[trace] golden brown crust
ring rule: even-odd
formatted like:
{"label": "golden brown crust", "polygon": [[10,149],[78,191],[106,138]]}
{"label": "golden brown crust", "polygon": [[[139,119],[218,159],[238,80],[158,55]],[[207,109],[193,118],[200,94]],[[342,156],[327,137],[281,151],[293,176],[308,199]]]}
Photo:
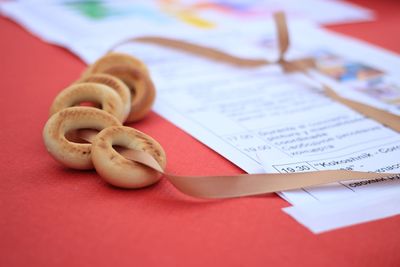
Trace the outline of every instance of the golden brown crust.
{"label": "golden brown crust", "polygon": [[86,77],[79,80],[75,83],[97,83],[102,84],[108,86],[117,92],[121,99],[123,104],[124,120],[122,121],[125,121],[129,114],[131,109],[131,94],[129,89],[125,83],[121,80],[111,75],[103,73],[98,73],[96,74],[91,74],[86,76]]}
{"label": "golden brown crust", "polygon": [[92,129],[101,130],[110,126],[117,126],[121,124],[115,117],[104,111],[98,109],[86,107],[71,107],[59,111],[49,118],[43,130],[43,137],[45,145],[49,153],[58,161],[68,167],[76,169],[89,169],[94,168],[91,159],[91,144],[76,143],[66,139],[65,135],[71,131],[81,129]]}
{"label": "golden brown crust", "polygon": [[83,102],[93,102],[99,104],[103,110],[109,113],[117,118],[121,121],[123,121],[125,117],[122,101],[118,94],[112,89],[106,85],[101,84],[97,83],[81,83],[77,84],[74,84],[68,87],[59,93],[56,97],[50,109],[50,116],[61,110],[66,108],[75,106]]}
{"label": "golden brown crust", "polygon": [[129,127],[119,126],[114,127],[109,127],[100,132],[93,141],[92,152],[92,160],[97,172],[108,182],[115,186],[127,188],[138,188],[150,185],[156,182],[160,179],[161,174],[154,170],[144,166],[131,160],[126,159],[112,147],[116,145],[135,150],[143,151],[149,153],[158,163],[164,169],[166,165],[166,155],[159,143],[150,137],[139,131]]}
{"label": "golden brown crust", "polygon": [[111,52],[100,58],[87,69],[88,73],[103,73],[105,69],[115,66],[122,66],[120,65],[127,66],[133,68],[137,68],[142,71],[148,74],[148,70],[146,65],[140,60],[128,54],[116,52]]}
{"label": "golden brown crust", "polygon": [[118,53],[110,53],[101,58],[88,68],[86,72],[83,75],[82,79],[87,78],[90,74],[101,73],[105,73],[116,77],[122,80],[129,88],[131,92],[131,111],[127,119],[127,123],[132,122],[142,119],[150,110],[154,102],[156,93],[154,85],[150,78],[147,68],[141,61],[129,55]]}

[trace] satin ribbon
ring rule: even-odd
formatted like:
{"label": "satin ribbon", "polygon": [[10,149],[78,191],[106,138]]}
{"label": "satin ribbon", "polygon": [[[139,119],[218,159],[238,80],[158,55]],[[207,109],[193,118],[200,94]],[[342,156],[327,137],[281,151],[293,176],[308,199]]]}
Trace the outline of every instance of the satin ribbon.
{"label": "satin ribbon", "polygon": [[[122,147],[119,147],[114,149],[127,159],[131,160],[164,175],[177,189],[183,193],[193,197],[217,199],[218,198],[227,198],[248,196],[264,194],[325,184],[341,181],[369,179],[398,177],[400,174],[376,173],[341,170],[333,170],[310,172],[303,172],[287,174],[248,174],[224,176],[180,176],[165,172],[155,159],[148,153],[142,151],[130,149]],[[85,141],[92,143],[98,131],[84,129],[78,131],[78,136]]]}
{"label": "satin ribbon", "polygon": [[[263,194],[307,187],[342,181],[399,177],[400,174],[361,172],[342,170],[334,170],[285,174],[248,174],[228,176],[178,176],[165,172],[152,156],[145,152],[124,148],[118,148],[118,152],[126,158],[141,164],[145,167],[150,168],[162,174],[180,191],[190,196],[204,198],[222,198],[246,196]],[[148,36],[129,39],[115,45],[110,51],[124,44],[133,42],[148,43],[175,49],[220,62],[245,68],[254,68],[266,65],[275,64],[280,64],[285,72],[301,72],[310,77],[308,70],[315,67],[315,62],[311,57],[293,61],[285,61],[285,55],[289,47],[289,37],[284,13],[276,13],[274,17],[277,28],[279,47],[279,57],[276,63],[261,59],[245,59],[233,56],[218,50],[178,40],[161,37]],[[318,81],[327,96],[355,110],[360,113],[377,121],[396,131],[400,132],[400,117],[385,111],[342,97],[329,87]],[[96,133],[90,130],[80,130],[79,133],[82,139],[91,142]]]}

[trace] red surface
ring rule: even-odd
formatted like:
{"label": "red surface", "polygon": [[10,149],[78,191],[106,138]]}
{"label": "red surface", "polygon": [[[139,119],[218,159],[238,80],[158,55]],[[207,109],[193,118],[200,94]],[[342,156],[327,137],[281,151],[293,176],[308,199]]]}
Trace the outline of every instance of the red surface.
{"label": "red surface", "polygon": [[[315,236],[280,210],[288,204],[275,195],[216,201],[200,201],[183,196],[165,181],[144,190],[119,190],[106,185],[94,172],[81,172],[64,169],[48,155],[43,145],[41,134],[42,128],[47,119],[49,106],[57,93],[76,78],[85,67],[83,63],[63,49],[42,42],[12,22],[0,17],[0,112],[1,116],[0,145],[0,266],[244,266],[400,266],[400,216],[355,226]],[[179,174],[232,174],[242,172],[223,158],[171,124],[153,113],[146,120],[133,126],[151,135],[161,143],[167,152],[169,171]],[[377,11],[378,20],[374,22],[328,27],[333,30],[361,38],[400,53],[400,8],[398,0],[388,1],[358,2]]]}

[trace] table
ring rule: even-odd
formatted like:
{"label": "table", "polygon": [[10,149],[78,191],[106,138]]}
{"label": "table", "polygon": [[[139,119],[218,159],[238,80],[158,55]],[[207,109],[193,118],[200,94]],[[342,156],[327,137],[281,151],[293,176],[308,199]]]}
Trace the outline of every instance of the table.
{"label": "table", "polygon": [[[400,266],[400,216],[346,228],[315,236],[280,210],[289,204],[274,194],[254,197],[213,201],[198,200],[183,195],[165,180],[144,190],[120,190],[107,185],[95,172],[69,170],[56,163],[47,153],[42,140],[41,131],[48,117],[50,104],[58,92],[75,80],[86,67],[83,63],[64,49],[44,43],[7,19],[0,17],[0,85],[1,143],[0,164],[0,266],[261,266]],[[238,174],[242,171],[216,153],[156,114],[152,113],[144,121],[130,125],[150,135],[161,143],[168,156],[168,171],[178,174],[199,175],[224,174]],[[328,29],[356,37],[400,53],[400,1],[366,1],[356,0],[354,2],[377,11],[377,21],[328,27]]]}

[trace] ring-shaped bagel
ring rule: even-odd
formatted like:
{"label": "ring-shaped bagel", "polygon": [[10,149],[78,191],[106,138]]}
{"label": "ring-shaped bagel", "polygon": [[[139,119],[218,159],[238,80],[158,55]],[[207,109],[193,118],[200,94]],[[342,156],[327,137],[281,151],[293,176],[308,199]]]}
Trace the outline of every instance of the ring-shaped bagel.
{"label": "ring-shaped bagel", "polygon": [[129,55],[117,53],[110,53],[101,58],[88,68],[88,70],[84,73],[83,78],[84,78],[91,74],[98,73],[106,73],[121,79],[129,88],[131,92],[131,111],[127,119],[127,122],[132,122],[140,120],[150,111],[155,99],[156,94],[154,85],[144,64],[139,60]]}
{"label": "ring-shaped bagel", "polygon": [[147,66],[140,60],[128,54],[117,52],[110,52],[100,58],[95,62],[93,64],[89,65],[82,75],[82,79],[91,74],[94,73],[102,72],[104,67],[110,67],[123,65],[129,67],[134,68],[138,68],[145,73],[149,73]]}
{"label": "ring-shaped bagel", "polygon": [[66,108],[75,106],[83,102],[94,102],[100,104],[102,109],[107,112],[114,116],[119,120],[123,122],[125,118],[122,101],[120,96],[112,89],[108,86],[103,84],[95,83],[81,83],[77,84],[74,84],[66,88],[59,93],[54,100],[50,109],[50,114],[52,115],[61,110]]}
{"label": "ring-shaped bagel", "polygon": [[116,126],[107,128],[98,133],[94,139],[92,147],[92,160],[96,170],[103,179],[115,186],[125,188],[139,188],[151,185],[159,181],[161,174],[154,170],[133,161],[127,159],[117,152],[113,147],[113,145],[146,152],[150,154],[160,165],[164,169],[166,165],[166,155],[160,144],[152,138],[141,132],[132,128],[123,126]]}
{"label": "ring-shaped bagel", "polygon": [[92,169],[93,167],[91,156],[91,144],[85,143],[77,143],[67,140],[65,136],[70,131],[81,129],[95,129],[100,131],[107,127],[121,125],[121,123],[113,116],[103,110],[87,107],[71,107],[61,110],[49,118],[43,130],[43,137],[45,145],[49,153],[58,161],[68,167],[76,169]]}
{"label": "ring-shaped bagel", "polygon": [[108,86],[117,92],[121,99],[123,104],[124,121],[125,121],[129,114],[131,109],[131,94],[129,89],[126,84],[116,77],[112,76],[113,75],[99,73],[97,74],[92,74],[87,76],[87,77],[81,79],[76,83],[97,83],[102,84]]}

